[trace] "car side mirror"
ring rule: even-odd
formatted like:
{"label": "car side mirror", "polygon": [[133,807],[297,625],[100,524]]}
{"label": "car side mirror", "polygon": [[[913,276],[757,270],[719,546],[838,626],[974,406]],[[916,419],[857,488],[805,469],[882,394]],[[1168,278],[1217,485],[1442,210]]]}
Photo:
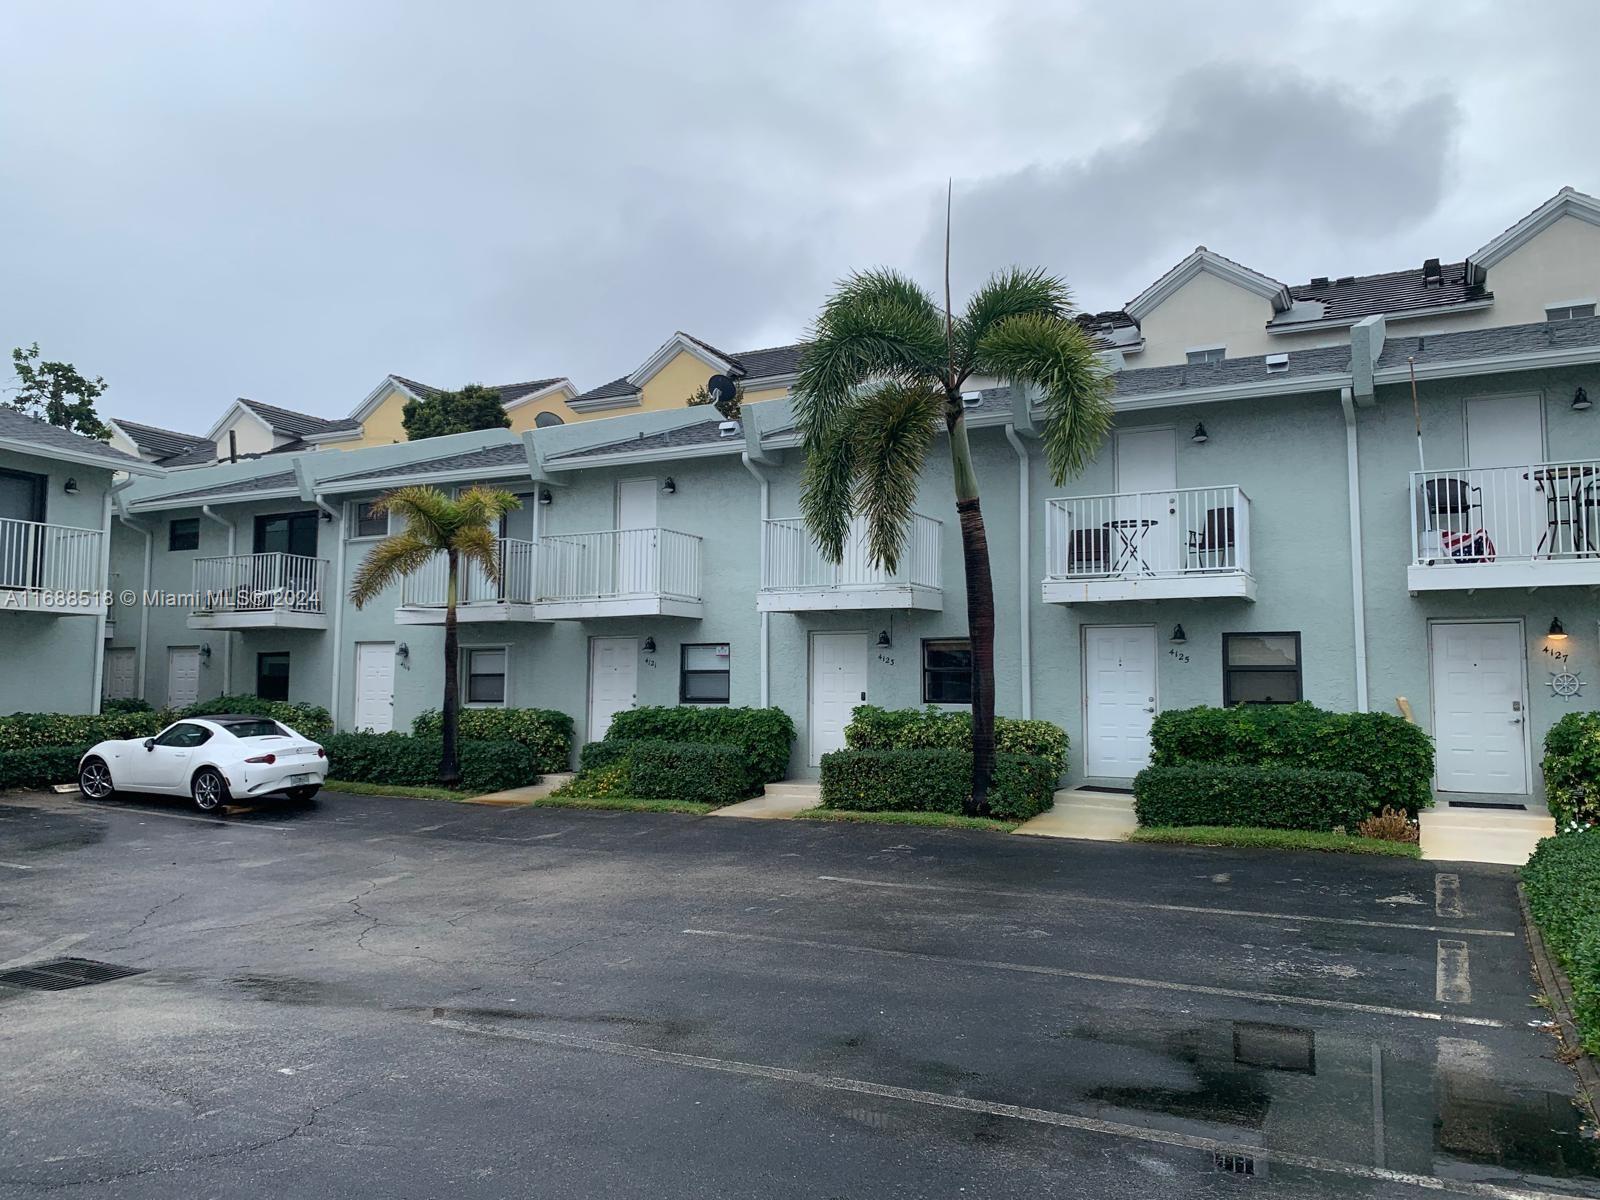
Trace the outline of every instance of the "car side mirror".
{"label": "car side mirror", "polygon": [[149,751],[153,750],[155,743],[155,739],[152,737],[144,740],[143,745],[146,750]]}

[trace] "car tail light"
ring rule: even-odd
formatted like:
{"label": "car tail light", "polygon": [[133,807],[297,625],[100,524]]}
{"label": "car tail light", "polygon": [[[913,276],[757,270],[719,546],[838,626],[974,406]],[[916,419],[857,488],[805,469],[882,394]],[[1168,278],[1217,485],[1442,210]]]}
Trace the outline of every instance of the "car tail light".
{"label": "car tail light", "polygon": [[322,758],[326,758],[326,753],[324,748],[318,745],[317,750],[317,757]]}
{"label": "car tail light", "polygon": [[275,754],[269,753],[264,755],[247,758],[246,763],[271,765],[276,762],[276,758]]}

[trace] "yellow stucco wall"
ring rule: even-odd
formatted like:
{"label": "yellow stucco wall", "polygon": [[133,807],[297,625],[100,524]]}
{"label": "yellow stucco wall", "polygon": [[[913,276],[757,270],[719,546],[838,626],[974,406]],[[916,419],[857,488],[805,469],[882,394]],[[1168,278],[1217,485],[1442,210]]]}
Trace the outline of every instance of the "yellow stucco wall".
{"label": "yellow stucco wall", "polygon": [[1141,325],[1146,344],[1144,352],[1128,357],[1128,366],[1136,368],[1184,364],[1188,349],[1223,344],[1229,359],[1285,352],[1300,348],[1338,344],[1349,339],[1344,331],[1288,338],[1269,336],[1264,327],[1275,313],[1269,300],[1205,271],[1192,278],[1145,317]]}
{"label": "yellow stucco wall", "polygon": [[650,411],[683,407],[690,396],[704,386],[716,370],[694,355],[680,350],[673,359],[643,386],[640,407],[634,411]]}
{"label": "yellow stucco wall", "polygon": [[[1463,316],[1449,328],[1475,328],[1544,322],[1546,305],[1600,299],[1600,227],[1567,215],[1553,224],[1488,271],[1487,287],[1495,295],[1492,308]],[[1401,327],[1409,335],[1414,327],[1409,323]]]}
{"label": "yellow stucco wall", "polygon": [[612,414],[604,413],[582,414],[572,411],[565,402],[570,393],[562,391],[517,406],[510,410],[511,429],[519,433],[536,428],[537,417],[543,412],[554,412],[564,424]]}
{"label": "yellow stucco wall", "polygon": [[403,425],[403,406],[408,397],[391,384],[378,406],[365,421],[360,435],[336,442],[322,443],[322,449],[356,449],[391,444],[408,440]]}

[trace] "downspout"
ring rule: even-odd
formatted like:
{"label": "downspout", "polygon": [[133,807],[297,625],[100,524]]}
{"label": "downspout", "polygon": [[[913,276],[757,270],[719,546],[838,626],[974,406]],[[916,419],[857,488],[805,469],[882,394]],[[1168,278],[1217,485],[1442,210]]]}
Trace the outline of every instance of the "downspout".
{"label": "downspout", "polygon": [[1351,547],[1351,584],[1353,611],[1354,662],[1358,712],[1368,712],[1368,672],[1362,549],[1362,535],[1358,446],[1353,388],[1341,387],[1340,393],[1346,436],[1347,484],[1349,503],[1349,532]]}
{"label": "downspout", "polygon": [[1019,638],[1021,698],[1021,717],[1025,720],[1032,718],[1032,698],[1030,562],[1030,474],[1027,448],[1010,423],[1004,427],[1005,437],[1017,455],[1019,470],[1018,484],[1019,598]]}
{"label": "downspout", "polygon": [[[230,559],[236,555],[236,527],[213,512],[210,505],[200,505],[200,511],[203,516],[224,528],[227,532],[227,552]],[[231,680],[231,654],[232,646],[231,633],[221,630],[224,651],[223,662],[223,695],[232,695]]]}
{"label": "downspout", "polygon": [[[90,713],[97,715],[102,712],[102,691],[104,683],[105,636],[111,597],[105,595],[106,605],[98,606],[95,622],[95,635]],[[97,590],[108,593],[110,580],[109,570],[111,517],[113,506],[113,492],[132,483],[132,477],[107,490],[103,497],[101,523],[102,540],[99,554]]]}
{"label": "downspout", "polygon": [[330,590],[324,582],[324,588],[332,593],[331,598],[324,594],[323,603],[333,607],[332,641],[334,648],[331,664],[331,696],[329,710],[335,732],[339,729],[340,672],[343,650],[342,636],[343,582],[345,571],[346,539],[344,535],[342,515],[319,497],[312,496],[315,505],[329,516],[338,538],[336,552],[333,585]]}
{"label": "downspout", "polygon": [[146,700],[146,666],[148,654],[149,605],[148,598],[150,591],[153,566],[153,532],[146,527],[138,524],[119,511],[118,518],[125,526],[140,534],[144,540],[143,566],[140,596],[140,620],[136,669],[136,684],[138,697]]}
{"label": "downspout", "polygon": [[[741,453],[741,462],[760,485],[759,516],[760,523],[759,580],[766,580],[767,555],[766,523],[769,518],[770,496],[770,481],[757,464],[753,461],[749,452],[745,451]],[[770,685],[769,672],[770,650],[770,614],[762,610],[759,615],[760,701],[760,707],[770,707]]]}

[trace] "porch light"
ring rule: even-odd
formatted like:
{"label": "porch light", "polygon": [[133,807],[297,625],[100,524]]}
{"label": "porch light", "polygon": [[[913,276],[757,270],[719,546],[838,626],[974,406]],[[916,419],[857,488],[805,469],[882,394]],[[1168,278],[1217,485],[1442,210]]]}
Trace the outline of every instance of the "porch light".
{"label": "porch light", "polygon": [[885,629],[881,631],[877,639],[876,646],[880,649],[884,649],[891,648],[892,642],[889,631]]}
{"label": "porch light", "polygon": [[664,494],[675,494],[676,490],[675,480],[670,475],[663,481],[661,489]]}
{"label": "porch light", "polygon": [[1571,404],[1572,411],[1588,411],[1592,406],[1592,402],[1589,398],[1585,389],[1580,386],[1575,391]]}
{"label": "porch light", "polygon": [[199,655],[204,660],[209,660],[212,654],[212,650],[209,643],[203,643],[199,648]]}
{"label": "porch light", "polygon": [[652,654],[656,653],[656,644],[653,637],[647,637],[643,644],[642,651],[646,654]]}
{"label": "porch light", "polygon": [[64,493],[70,496],[79,494],[79,487],[75,477],[69,477],[64,484]]}
{"label": "porch light", "polygon": [[1191,441],[1198,446],[1207,443],[1209,439],[1208,434],[1202,422],[1197,422]]}
{"label": "porch light", "polygon": [[1181,623],[1174,626],[1169,641],[1175,645],[1181,645],[1186,644],[1187,638]]}
{"label": "porch light", "polygon": [[1553,617],[1547,633],[1548,639],[1554,641],[1563,641],[1567,640],[1568,636],[1558,617]]}
{"label": "porch light", "polygon": [[553,501],[552,493],[547,489],[541,489],[538,494],[538,503],[542,506],[549,506]]}
{"label": "porch light", "polygon": [[396,656],[402,662],[408,660],[410,652],[408,644],[403,641],[396,646]]}

